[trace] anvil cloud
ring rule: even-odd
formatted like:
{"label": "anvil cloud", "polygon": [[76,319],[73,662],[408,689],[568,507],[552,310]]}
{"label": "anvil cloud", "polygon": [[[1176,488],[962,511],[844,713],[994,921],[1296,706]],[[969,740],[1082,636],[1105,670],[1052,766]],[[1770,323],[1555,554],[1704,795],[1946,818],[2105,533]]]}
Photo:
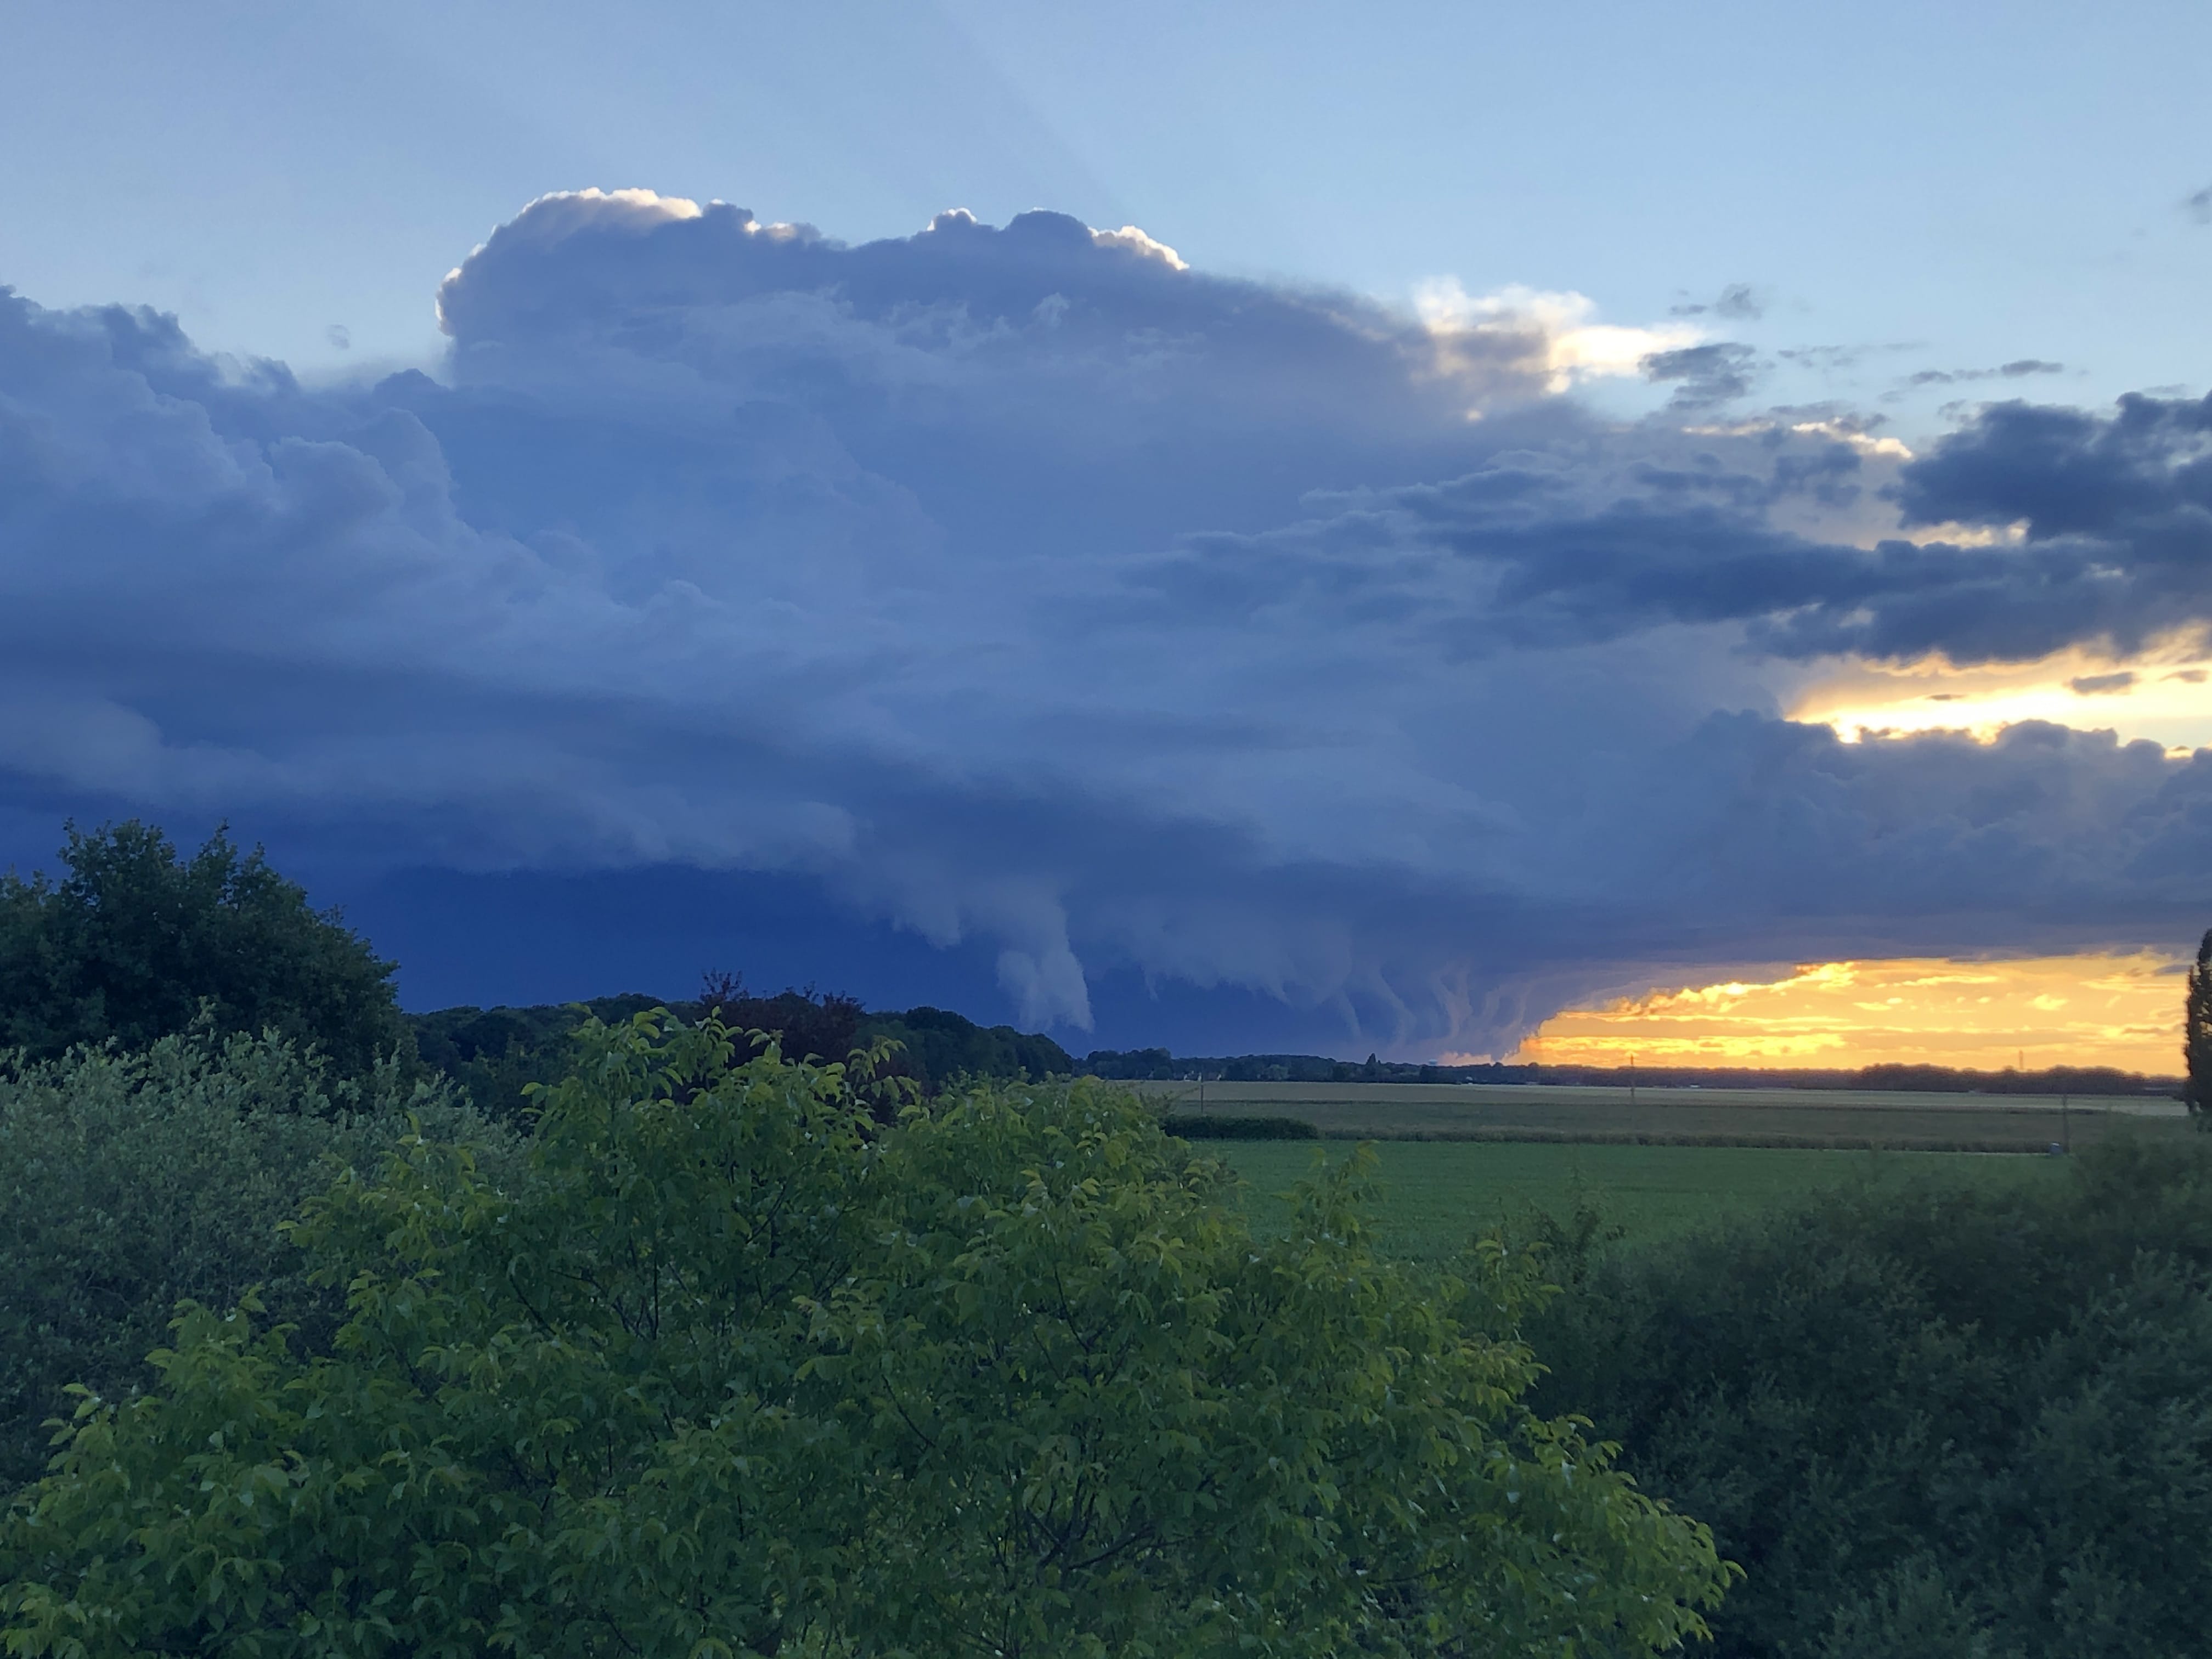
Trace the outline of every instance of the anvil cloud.
{"label": "anvil cloud", "polygon": [[45,813],[218,816],[357,868],[780,871],[937,942],[988,940],[1019,1017],[1085,1029],[1097,975],[1136,969],[1164,988],[1242,986],[1316,1012],[1316,1041],[1489,1052],[1576,996],[1706,964],[2160,943],[2212,898],[2212,761],[2052,726],[1848,744],[1779,713],[1813,665],[1838,660],[2020,662],[2076,646],[2120,658],[2212,623],[2212,404],[2132,398],[2110,413],[2000,403],[1913,459],[1834,419],[1717,420],[1748,382],[1747,355],[1655,332],[1645,372],[1695,392],[1644,422],[1605,422],[1559,392],[1565,322],[1540,306],[1417,317],[1344,295],[1213,278],[1142,234],[1030,213],[998,229],[948,213],[915,237],[860,246],[640,191],[547,197],[497,230],[440,289],[447,361],[367,386],[305,387],[277,365],[210,358],[157,314],[0,302],[0,796],[19,829]]}

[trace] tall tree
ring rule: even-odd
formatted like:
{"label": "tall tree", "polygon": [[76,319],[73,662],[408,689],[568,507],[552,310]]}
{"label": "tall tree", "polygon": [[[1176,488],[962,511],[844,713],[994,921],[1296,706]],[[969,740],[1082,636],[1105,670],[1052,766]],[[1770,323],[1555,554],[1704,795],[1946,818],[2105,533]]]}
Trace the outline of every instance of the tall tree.
{"label": "tall tree", "polygon": [[0,873],[0,1045],[49,1058],[75,1045],[111,1040],[134,1049],[189,1028],[205,1011],[217,1033],[274,1031],[297,1042],[315,1044],[343,1073],[359,1075],[396,1050],[412,1052],[392,980],[397,964],[379,958],[335,910],[314,910],[302,888],[275,872],[258,847],[244,854],[222,828],[187,860],[159,829],[134,820],[87,833],[70,825],[61,858],[68,873],[58,881]]}
{"label": "tall tree", "polygon": [[2201,1129],[2212,1125],[2212,930],[2208,930],[2201,941],[2195,964],[2188,975],[2185,1013],[2185,1048],[2187,1073],[2185,1098],[2192,1120]]}

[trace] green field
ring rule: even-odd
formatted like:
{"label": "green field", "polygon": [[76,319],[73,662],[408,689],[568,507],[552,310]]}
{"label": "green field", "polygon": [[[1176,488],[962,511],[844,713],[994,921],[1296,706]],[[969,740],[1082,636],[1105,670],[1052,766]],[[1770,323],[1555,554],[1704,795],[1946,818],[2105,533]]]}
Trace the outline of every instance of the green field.
{"label": "green field", "polygon": [[1879,1146],[1928,1152],[2031,1152],[2063,1140],[2080,1148],[2117,1134],[2188,1134],[2187,1115],[2178,1101],[2142,1097],[2105,1097],[1743,1088],[1711,1089],[1408,1084],[1190,1083],[1145,1082],[1131,1085],[1179,1115],[1284,1115],[1311,1121],[1326,1136],[1376,1139],[1619,1142],[1773,1147]]}
{"label": "green field", "polygon": [[[1890,1182],[1936,1170],[1977,1182],[2046,1182],[2063,1174],[2064,1160],[2035,1156],[1690,1146],[1396,1141],[1375,1144],[1384,1191],[1376,1213],[1378,1237],[1390,1250],[1422,1258],[1449,1255],[1487,1223],[1534,1204],[1563,1216],[1572,1208],[1577,1187],[1624,1232],[1623,1243],[1649,1242],[1817,1188],[1857,1182]],[[1256,1225],[1267,1231],[1279,1226],[1284,1207],[1275,1195],[1312,1171],[1319,1157],[1340,1161],[1353,1151],[1349,1142],[1207,1142],[1200,1150],[1219,1155],[1247,1182],[1246,1201]]]}

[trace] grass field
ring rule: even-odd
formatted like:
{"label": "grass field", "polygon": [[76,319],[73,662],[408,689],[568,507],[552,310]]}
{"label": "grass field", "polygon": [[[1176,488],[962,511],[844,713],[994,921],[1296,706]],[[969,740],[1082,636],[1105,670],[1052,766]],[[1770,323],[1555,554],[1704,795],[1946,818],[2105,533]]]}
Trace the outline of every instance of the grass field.
{"label": "grass field", "polygon": [[1133,1085],[1181,1114],[1278,1115],[1313,1121],[1325,1135],[1376,1139],[1643,1141],[1689,1146],[1874,1146],[1917,1150],[2029,1151],[2063,1140],[2080,1147],[2114,1133],[2186,1133],[2185,1115],[2178,1102],[2142,1097],[2085,1097],[2068,1103],[2051,1097],[1771,1089],[1626,1089],[1479,1085],[1232,1083]]}
{"label": "grass field", "polygon": [[[1694,1146],[1386,1141],[1376,1145],[1384,1188],[1376,1215],[1378,1240],[1389,1250],[1426,1259],[1449,1255],[1487,1223],[1532,1203],[1563,1216],[1571,1209],[1577,1185],[1624,1233],[1623,1244],[1656,1241],[1691,1230],[1699,1223],[1749,1211],[1815,1188],[1856,1182],[1892,1182],[1934,1170],[1975,1182],[2035,1182],[2063,1177],[2063,1158],[2004,1155]],[[1248,1183],[1246,1201],[1256,1227],[1279,1228],[1285,1209],[1276,1195],[1313,1170],[1317,1157],[1340,1161],[1353,1151],[1348,1142],[1206,1142],[1200,1150],[1223,1157]]]}

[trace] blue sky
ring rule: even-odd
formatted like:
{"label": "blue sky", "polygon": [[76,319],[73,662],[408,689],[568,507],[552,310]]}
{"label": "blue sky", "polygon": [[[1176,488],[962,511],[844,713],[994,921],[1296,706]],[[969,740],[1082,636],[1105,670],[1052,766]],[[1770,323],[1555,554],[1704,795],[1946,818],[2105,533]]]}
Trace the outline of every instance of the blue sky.
{"label": "blue sky", "polygon": [[0,70],[0,854],[43,860],[63,819],[144,813],[189,836],[228,817],[401,957],[411,1003],[684,990],[712,965],[1048,1024],[1070,1042],[1489,1053],[1589,998],[1807,959],[2179,948],[2212,912],[2212,135],[2192,74],[2212,45],[2203,8],[1578,8],[434,7],[85,6],[23,13]]}
{"label": "blue sky", "polygon": [[[1397,300],[1438,276],[1484,294],[1513,284],[1586,294],[1608,321],[1643,323],[1746,283],[1765,301],[1759,343],[1869,353],[1850,372],[1777,375],[1779,396],[1880,395],[1914,372],[1987,368],[2031,357],[2067,364],[2066,392],[2093,400],[2171,381],[2203,390],[2212,238],[2182,207],[2212,176],[2198,70],[2212,53],[2212,13],[2191,3],[1459,6],[827,4],[818,6],[380,3],[17,8],[0,77],[0,258],[19,290],[48,306],[127,299],[175,311],[204,344],[278,356],[302,370],[436,350],[429,292],[468,249],[534,196],[589,185],[726,200],[854,240],[909,233],[951,206],[997,223],[1032,206],[1148,230],[1211,271],[1333,283]],[[1944,399],[1938,389],[1886,407],[1921,422]]]}

